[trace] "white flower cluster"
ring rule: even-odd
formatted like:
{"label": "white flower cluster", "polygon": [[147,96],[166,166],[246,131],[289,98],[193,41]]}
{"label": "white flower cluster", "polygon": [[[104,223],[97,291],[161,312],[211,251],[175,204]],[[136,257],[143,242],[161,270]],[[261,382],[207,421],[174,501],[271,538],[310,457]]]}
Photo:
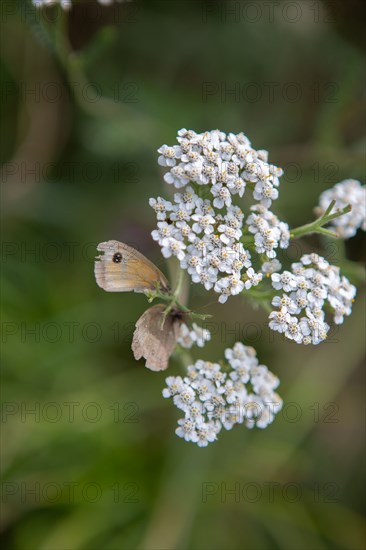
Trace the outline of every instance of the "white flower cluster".
{"label": "white flower cluster", "polygon": [[[69,10],[72,6],[72,0],[32,0],[33,5],[37,8],[40,8],[54,5],[59,4],[63,10]],[[120,3],[125,1],[129,1],[131,0],[97,0],[99,4],[106,6],[113,4],[114,1],[116,1]]]}
{"label": "white flower cluster", "polygon": [[356,288],[350,283],[346,277],[340,275],[339,268],[330,264],[323,258],[315,254],[301,256],[300,262],[291,264],[292,271],[285,271],[281,273],[275,273],[271,275],[272,285],[276,290],[283,290],[283,295],[273,297],[272,304],[279,310],[269,313],[269,327],[273,330],[284,334],[286,338],[302,344],[317,344],[326,339],[329,327],[325,320],[324,305],[329,304],[335,324],[343,324],[344,317],[351,314],[353,301],[356,294]]}
{"label": "white flower cluster", "polygon": [[197,345],[199,347],[204,347],[207,342],[211,339],[211,334],[209,330],[199,326],[195,323],[192,324],[191,330],[186,323],[181,323],[179,330],[179,334],[177,339],[177,343],[182,347],[190,349],[193,345]]}
{"label": "white flower cluster", "polygon": [[[276,257],[276,247],[287,248],[290,236],[287,224],[282,222],[268,209],[278,196],[279,177],[283,174],[283,170],[267,162],[268,152],[254,150],[245,134],[226,134],[218,130],[198,134],[191,130],[182,129],[178,133],[178,145],[172,146],[163,145],[158,151],[160,155],[157,162],[168,169],[164,177],[165,181],[182,191],[174,194],[173,202],[160,197],[148,201],[157,214],[157,229],[152,232],[152,238],[160,243],[164,257],[176,256],[180,261],[182,268],[187,270],[193,282],[202,284],[208,290],[212,288],[220,294],[219,301],[223,304],[230,295],[235,295],[258,284],[263,279],[263,274],[254,272],[250,253],[241,242],[243,228],[247,235],[254,234],[256,253],[266,255],[270,260]],[[252,189],[254,200],[260,202],[255,205],[244,229],[244,215],[239,206],[232,203],[235,197],[242,197],[247,187]]]}
{"label": "white flower cluster", "polygon": [[320,196],[319,201],[319,206],[316,210],[320,213],[324,213],[332,201],[336,200],[335,209],[343,209],[348,205],[352,205],[352,211],[337,218],[330,222],[330,226],[334,229],[339,236],[346,239],[354,236],[359,228],[366,232],[366,186],[361,184],[358,180],[348,179],[336,184],[333,188],[324,191]]}
{"label": "white flower cluster", "polygon": [[47,7],[48,6],[52,6],[58,4],[60,5],[62,9],[66,10],[70,9],[72,5],[72,1],[70,0],[32,0],[33,5],[37,8]]}
{"label": "white flower cluster", "polygon": [[282,408],[282,399],[274,391],[279,384],[278,378],[263,365],[259,365],[255,350],[240,343],[236,343],[232,349],[226,349],[225,354],[228,363],[226,373],[221,369],[220,364],[199,360],[195,364],[188,367],[188,373],[184,378],[171,376],[166,379],[167,386],[163,391],[163,397],[172,399],[177,408],[183,411],[185,416],[178,421],[177,435],[202,447],[206,446],[217,439],[217,435],[223,427],[228,431],[236,424],[244,424],[249,428],[256,426],[263,429],[273,422],[275,414]]}
{"label": "white flower cluster", "polygon": [[281,262],[277,259],[272,259],[274,260],[267,261],[262,264],[261,268],[262,272],[268,276],[273,273],[277,272],[281,270],[282,266]]}
{"label": "white flower cluster", "polygon": [[255,248],[258,253],[267,255],[267,257],[272,259],[276,257],[276,253],[275,250],[278,246],[283,249],[288,248],[290,239],[290,234],[288,225],[286,223],[279,221],[278,217],[262,205],[261,204],[250,207],[253,213],[246,219],[249,231],[255,235]]}

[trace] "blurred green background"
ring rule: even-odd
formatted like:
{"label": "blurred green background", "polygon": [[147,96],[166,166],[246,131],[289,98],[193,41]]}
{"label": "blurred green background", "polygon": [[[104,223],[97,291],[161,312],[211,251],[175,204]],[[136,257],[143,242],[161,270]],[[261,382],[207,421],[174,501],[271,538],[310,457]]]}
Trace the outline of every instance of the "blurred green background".
{"label": "blurred green background", "polygon": [[[257,149],[268,148],[271,161],[286,168],[275,212],[293,227],[310,221],[320,192],[348,176],[364,181],[364,137],[362,2],[205,2],[160,0],[101,7],[93,2],[77,2],[65,18],[57,8],[48,8],[40,18],[29,2],[2,2],[1,88],[2,92],[1,144],[3,207],[2,262],[3,448],[2,532],[7,549],[98,549],[364,549],[363,531],[364,493],[364,288],[361,283],[353,314],[319,347],[303,347],[285,342],[266,328],[267,314],[241,299],[231,300],[224,306],[215,305],[215,298],[192,288],[190,304],[214,315],[216,335],[204,350],[194,351],[195,356],[217,361],[238,338],[257,349],[260,360],[281,378],[279,392],[287,406],[266,431],[237,427],[203,450],[173,435],[179,412],[160,395],[166,374],[150,372],[134,361],[130,347],[135,322],[147,306],[144,295],[104,293],[94,282],[93,263],[96,243],[114,238],[136,246],[167,272],[158,248],[149,235],[156,221],[147,199],[167,193],[155,150],[164,143],[174,144],[177,129],[244,131]],[[336,243],[310,237],[289,248],[290,260],[313,249],[340,266],[345,256],[361,262],[365,235],[357,235],[341,250]],[[169,373],[178,375],[180,367],[173,360]]]}

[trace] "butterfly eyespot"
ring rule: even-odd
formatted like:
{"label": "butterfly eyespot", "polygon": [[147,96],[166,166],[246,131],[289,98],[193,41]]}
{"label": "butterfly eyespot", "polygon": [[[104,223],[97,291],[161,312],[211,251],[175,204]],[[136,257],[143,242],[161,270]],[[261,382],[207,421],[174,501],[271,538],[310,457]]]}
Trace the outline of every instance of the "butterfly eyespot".
{"label": "butterfly eyespot", "polygon": [[122,254],[118,252],[119,253],[115,253],[112,259],[114,263],[120,263],[122,260]]}

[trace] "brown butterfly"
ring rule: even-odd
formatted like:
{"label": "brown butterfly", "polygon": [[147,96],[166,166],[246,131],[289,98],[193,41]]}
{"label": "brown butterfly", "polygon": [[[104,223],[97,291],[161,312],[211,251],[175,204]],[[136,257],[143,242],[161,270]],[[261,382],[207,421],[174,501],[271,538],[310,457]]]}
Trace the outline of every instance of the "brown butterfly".
{"label": "brown butterfly", "polygon": [[[95,275],[97,283],[100,287],[109,292],[125,292],[132,291],[141,293],[159,289],[163,293],[170,294],[170,289],[168,281],[159,269],[143,255],[128,245],[113,240],[101,243],[96,248],[104,254],[97,257],[95,263]],[[175,307],[166,314],[166,306],[158,304],[145,311],[137,322],[133,337],[132,348],[136,361],[142,357],[146,358],[146,367],[154,371],[165,370],[168,366],[169,359],[176,345],[179,334],[179,329],[184,319],[185,314]]]}
{"label": "brown butterfly", "polygon": [[132,350],[137,361],[143,356],[146,360],[146,367],[154,371],[165,370],[168,366],[169,359],[175,348],[179,334],[179,330],[181,325],[184,320],[184,313],[174,307],[166,317],[165,314],[166,307],[162,304],[157,304],[144,312],[137,322],[133,337],[132,346]]}
{"label": "brown butterfly", "polygon": [[161,271],[149,260],[139,252],[133,248],[123,243],[113,240],[98,244],[97,250],[103,252],[103,255],[97,256],[95,263],[95,275],[97,283],[100,287],[109,292],[127,292],[132,291],[140,293],[150,290],[156,290],[158,286],[163,293],[169,293],[170,290],[168,281]]}

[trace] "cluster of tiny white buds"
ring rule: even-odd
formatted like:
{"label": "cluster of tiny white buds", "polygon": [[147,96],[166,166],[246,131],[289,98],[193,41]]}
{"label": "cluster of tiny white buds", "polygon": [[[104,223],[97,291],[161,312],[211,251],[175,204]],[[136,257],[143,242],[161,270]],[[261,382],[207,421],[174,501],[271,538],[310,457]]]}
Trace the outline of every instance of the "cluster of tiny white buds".
{"label": "cluster of tiny white buds", "polygon": [[256,251],[260,254],[265,254],[268,258],[272,259],[276,257],[275,249],[279,247],[282,249],[288,249],[290,238],[289,226],[284,222],[280,221],[275,214],[262,205],[255,205],[251,207],[252,212],[247,219],[247,223],[249,231],[254,234],[255,244]]}
{"label": "cluster of tiny white buds", "polygon": [[67,11],[68,10],[72,7],[72,1],[70,0],[32,0],[33,5],[37,8],[41,8],[51,6],[58,4],[59,4],[61,8]]}
{"label": "cluster of tiny white buds", "polygon": [[243,196],[247,185],[252,188],[254,199],[269,208],[273,200],[278,198],[279,179],[283,174],[283,170],[267,162],[268,158],[268,152],[263,150],[255,150],[246,136],[242,132],[236,135],[232,133],[227,134],[218,130],[209,131],[198,134],[191,130],[181,129],[178,133],[177,140],[179,145],[168,146],[164,145],[158,149],[159,154],[158,163],[169,169],[164,178],[166,182],[180,188],[191,182],[200,186],[210,184],[215,207],[220,208],[231,205],[233,195]]}
{"label": "cluster of tiny white buds", "polygon": [[[69,10],[72,6],[72,0],[32,0],[33,5],[37,8],[41,8],[55,5],[59,4],[63,10]],[[97,0],[99,4],[106,6],[112,5],[116,1],[117,3],[128,2],[132,0]]]}
{"label": "cluster of tiny white buds", "polygon": [[339,237],[346,239],[354,236],[359,228],[366,232],[366,186],[361,184],[358,180],[348,179],[337,184],[333,187],[323,192],[319,198],[319,206],[315,209],[318,214],[323,214],[327,209],[332,201],[336,201],[335,205],[333,210],[341,210],[350,204],[352,208],[350,212],[332,220],[329,224],[330,228],[335,230]]}
{"label": "cluster of tiny white buds", "polygon": [[265,261],[262,265],[261,267],[261,271],[267,276],[271,275],[273,273],[278,272],[282,269],[282,265],[280,261],[276,258],[274,259],[269,261]]}
{"label": "cluster of tiny white buds", "polygon": [[175,193],[173,201],[168,201],[160,197],[150,199],[149,203],[156,212],[157,220],[157,229],[151,232],[153,239],[157,241],[161,247],[163,256],[167,258],[174,256],[180,261],[181,268],[186,270],[194,283],[201,283],[207,291],[211,289],[220,294],[219,301],[223,304],[230,295],[236,295],[249,286],[244,281],[251,280],[250,286],[258,284],[262,278],[262,274],[255,274],[251,262],[251,256],[240,241],[242,234],[243,213],[239,207],[230,205],[223,214],[216,213],[210,201],[199,197],[191,186],[187,186],[183,193]]}
{"label": "cluster of tiny white buds", "polygon": [[317,344],[325,340],[330,327],[326,322],[324,308],[327,304],[333,315],[333,319],[336,324],[342,324],[345,316],[349,316],[352,311],[352,306],[356,293],[356,287],[351,284],[346,277],[341,276],[339,268],[330,264],[323,258],[314,253],[302,256],[299,262],[293,263],[290,270],[271,274],[272,286],[277,290],[283,290],[282,294],[273,298],[272,305],[278,309],[269,314],[269,327],[273,330],[284,334],[286,338],[302,344]]}
{"label": "cluster of tiny white buds", "polygon": [[[243,231],[248,237],[250,232],[254,234],[255,243],[253,251],[260,255],[264,254],[272,261],[276,256],[276,248],[287,248],[290,236],[287,224],[280,221],[268,208],[278,195],[279,177],[283,174],[282,169],[268,163],[268,152],[261,150],[257,151],[253,149],[248,138],[242,133],[237,135],[216,130],[199,134],[191,130],[182,129],[178,133],[178,145],[164,145],[158,149],[159,154],[158,163],[168,170],[164,176],[165,181],[179,190],[170,202],[160,197],[150,199],[150,205],[155,209],[157,220],[157,229],[152,232],[152,237],[160,244],[164,257],[176,256],[180,262],[181,267],[189,272],[192,282],[202,284],[206,290],[212,289],[219,294],[219,302],[224,303],[228,298],[259,284],[263,277],[263,272],[256,273],[252,265],[251,252],[243,245]],[[252,207],[252,212],[244,227],[244,214],[239,206],[234,203],[236,196],[243,197],[246,187],[250,187],[257,204]]]}
{"label": "cluster of tiny white buds", "polygon": [[236,424],[243,424],[250,428],[255,427],[264,428],[273,422],[275,415],[282,407],[282,400],[275,391],[279,384],[278,378],[264,365],[259,364],[255,350],[240,343],[236,343],[233,348],[225,350],[225,357],[227,361],[224,372],[219,364],[201,360],[188,367],[188,371],[186,377],[176,376],[171,376],[166,379],[167,386],[163,391],[163,397],[172,399],[176,407],[184,412],[184,417],[178,421],[177,435],[202,447],[206,446],[217,439],[218,434],[222,428],[229,430]]}
{"label": "cluster of tiny white buds", "polygon": [[203,347],[211,338],[211,334],[209,330],[199,326],[195,323],[193,323],[191,329],[190,329],[186,323],[181,323],[179,330],[179,334],[177,340],[177,342],[181,347],[190,349],[193,345],[197,345],[199,347]]}

